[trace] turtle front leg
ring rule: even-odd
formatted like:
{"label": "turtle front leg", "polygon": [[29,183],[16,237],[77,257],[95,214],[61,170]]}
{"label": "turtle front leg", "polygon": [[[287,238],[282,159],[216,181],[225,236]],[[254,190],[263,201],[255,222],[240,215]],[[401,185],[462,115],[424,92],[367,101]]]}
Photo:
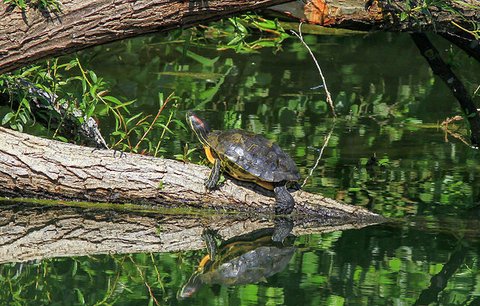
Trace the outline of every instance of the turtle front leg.
{"label": "turtle front leg", "polygon": [[208,178],[205,183],[206,188],[210,190],[210,189],[214,189],[216,187],[220,177],[221,162],[218,158],[216,159],[215,159],[214,163]]}
{"label": "turtle front leg", "polygon": [[282,182],[276,185],[275,184],[274,190],[276,202],[275,214],[290,214],[293,210],[295,203],[295,202],[292,196],[288,191],[286,187],[286,182]]}
{"label": "turtle front leg", "polygon": [[210,259],[212,262],[216,261],[217,250],[218,248],[216,239],[221,239],[217,232],[210,229],[204,229],[202,233],[202,238],[204,239]]}

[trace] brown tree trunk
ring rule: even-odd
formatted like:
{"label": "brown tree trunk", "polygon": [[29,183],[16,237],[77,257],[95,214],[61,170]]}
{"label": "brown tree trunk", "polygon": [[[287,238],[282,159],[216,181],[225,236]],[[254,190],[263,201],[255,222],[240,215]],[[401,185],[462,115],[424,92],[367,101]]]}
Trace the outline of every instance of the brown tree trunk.
{"label": "brown tree trunk", "polygon": [[141,0],[63,0],[61,4],[61,12],[46,14],[32,8],[24,12],[17,8],[10,10],[8,5],[0,2],[0,74],[10,71],[43,58],[73,52],[84,48],[151,32],[190,25],[196,22],[203,21],[274,4],[286,2],[286,0]]}
{"label": "brown tree trunk", "polygon": [[[0,206],[0,263],[32,260],[56,257],[92,255],[99,254],[117,254],[143,252],[172,252],[201,249],[205,246],[201,236],[203,229],[208,228],[214,230],[225,240],[257,230],[274,227],[274,223],[268,220],[227,216],[204,217],[183,215],[135,214],[116,211],[105,211],[71,208],[28,206],[28,209],[18,209],[18,202],[15,206]],[[358,223],[343,224],[328,221],[327,223],[297,223],[290,234],[297,235],[315,233],[322,233],[361,227],[367,225]]]}
{"label": "brown tree trunk", "polygon": [[[47,14],[30,8],[24,12],[17,8],[10,10],[6,4],[0,3],[0,74],[11,71],[40,59],[73,52],[88,47],[147,33],[185,26],[249,10],[288,2],[288,0],[157,0],[150,1],[142,0],[135,1],[122,0],[61,0],[61,12]],[[463,6],[451,0],[452,5],[457,5],[461,14],[453,14],[446,10],[431,10],[428,16],[416,16],[400,22],[399,17],[405,10],[405,1],[323,0],[310,0],[308,1],[292,1],[284,5],[271,8],[285,16],[315,24],[361,30],[384,29],[395,31],[416,31],[429,30],[458,35],[472,39],[471,35],[459,28],[462,27],[473,31],[474,24],[480,22],[480,12],[473,7],[469,9],[467,2]],[[365,11],[365,3],[373,4]]]}
{"label": "brown tree trunk", "polygon": [[[272,193],[250,183],[243,183],[229,179],[216,190],[209,192],[205,190],[204,183],[210,170],[206,167],[165,159],[156,158],[134,154],[122,154],[109,150],[98,150],[41,138],[6,129],[0,127],[0,195],[19,197],[34,197],[101,202],[124,203],[142,203],[163,207],[187,207],[212,208],[216,210],[272,213],[275,201]],[[374,222],[381,221],[381,217],[362,208],[343,204],[332,199],[300,190],[293,193],[296,205],[293,213],[319,219],[366,220]]]}

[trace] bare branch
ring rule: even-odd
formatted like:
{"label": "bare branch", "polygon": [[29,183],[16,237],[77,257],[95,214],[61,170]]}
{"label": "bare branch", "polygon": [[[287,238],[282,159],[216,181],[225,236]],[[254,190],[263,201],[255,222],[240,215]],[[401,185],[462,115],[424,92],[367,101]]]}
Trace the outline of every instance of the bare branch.
{"label": "bare branch", "polygon": [[323,83],[323,86],[325,90],[326,94],[326,99],[331,109],[332,114],[335,118],[336,116],[334,105],[329,91],[327,86],[326,81],[320,66],[317,60],[309,46],[306,43],[303,38],[301,28],[303,23],[301,21],[299,24],[298,33],[294,32],[296,31],[291,30],[291,34],[292,33],[299,38],[302,43],[307,49],[312,58],[315,63],[318,70]]}

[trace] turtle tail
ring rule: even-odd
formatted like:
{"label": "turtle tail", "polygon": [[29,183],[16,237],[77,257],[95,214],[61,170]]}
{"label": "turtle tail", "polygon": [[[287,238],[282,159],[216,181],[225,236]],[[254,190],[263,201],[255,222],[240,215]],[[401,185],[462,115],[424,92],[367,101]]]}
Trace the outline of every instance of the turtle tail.
{"label": "turtle tail", "polygon": [[274,190],[276,202],[275,214],[290,214],[293,210],[295,203],[295,202],[292,196],[288,191],[286,187],[286,182],[284,181],[280,183],[275,185]]}

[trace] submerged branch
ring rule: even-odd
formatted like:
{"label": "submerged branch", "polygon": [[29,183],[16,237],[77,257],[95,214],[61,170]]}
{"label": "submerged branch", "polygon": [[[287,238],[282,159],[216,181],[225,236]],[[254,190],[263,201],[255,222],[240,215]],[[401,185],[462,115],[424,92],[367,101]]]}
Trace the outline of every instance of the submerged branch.
{"label": "submerged branch", "polygon": [[471,133],[471,142],[473,146],[478,147],[480,144],[480,116],[474,103],[465,87],[452,70],[442,59],[437,49],[433,45],[425,34],[421,33],[412,33],[411,37],[423,56],[429,64],[433,72],[443,80],[457,100],[465,116],[469,122]]}
{"label": "submerged branch", "polygon": [[[83,111],[75,107],[75,101],[69,101],[69,103],[59,103],[57,95],[39,88],[29,81],[22,78],[17,79],[17,84],[7,84],[7,86],[13,86],[22,87],[26,89],[30,95],[31,102],[30,105],[32,112],[37,120],[42,120],[42,116],[38,116],[38,113],[42,112],[47,113],[52,111],[61,118],[61,122],[55,122],[59,125],[57,129],[61,129],[72,137],[78,134],[86,144],[97,148],[108,149],[108,146],[102,135],[94,118],[84,115]],[[49,120],[53,120],[51,114]]]}
{"label": "submerged branch", "polygon": [[[2,188],[0,195],[20,197],[33,197],[88,201],[92,202],[139,203],[160,207],[187,207],[210,208],[223,211],[229,211],[272,214],[275,201],[273,193],[250,183],[245,183],[229,179],[216,190],[207,192],[203,184],[209,172],[207,167],[170,160],[126,153],[116,158],[113,150],[94,150],[76,145],[49,140],[0,128],[0,184]],[[383,218],[360,207],[351,206],[319,195],[302,191],[292,192],[296,203],[294,214],[305,215],[315,219],[338,219],[346,222],[364,220],[375,222]]]}

